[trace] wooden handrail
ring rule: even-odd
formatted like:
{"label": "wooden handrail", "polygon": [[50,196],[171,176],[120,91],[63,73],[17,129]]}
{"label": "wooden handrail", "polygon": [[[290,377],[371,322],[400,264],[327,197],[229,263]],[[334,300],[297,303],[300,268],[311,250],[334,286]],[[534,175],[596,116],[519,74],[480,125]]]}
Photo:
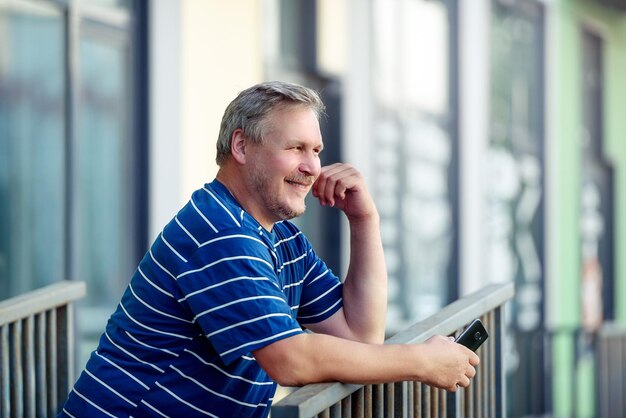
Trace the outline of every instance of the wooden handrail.
{"label": "wooden handrail", "polygon": [[[422,403],[430,405],[434,398],[435,407],[446,409],[460,409],[462,403],[465,408],[481,408],[482,406],[465,405],[472,403],[474,398],[490,404],[485,408],[491,408],[497,416],[503,416],[505,391],[502,359],[504,324],[502,317],[502,306],[514,296],[514,283],[489,285],[478,291],[452,303],[428,318],[413,325],[386,340],[385,344],[406,344],[423,342],[434,335],[453,335],[475,318],[482,317],[492,335],[481,349],[485,358],[481,365],[482,377],[478,375],[470,389],[459,396],[452,394],[447,395],[442,391],[412,382],[398,382],[385,385],[367,385],[345,384],[337,382],[308,385],[297,389],[275,404],[270,415],[274,418],[296,418],[323,416],[339,411],[341,417],[362,416],[386,416],[386,408],[397,410],[415,409],[424,407]],[[363,414],[363,410],[367,410],[370,414]],[[359,412],[352,416],[352,410]]]}
{"label": "wooden handrail", "polygon": [[52,308],[67,304],[78,300],[84,297],[86,293],[86,287],[85,282],[61,281],[9,299],[0,302],[0,326]]}
{"label": "wooden handrail", "polygon": [[85,282],[62,281],[0,302],[0,417],[12,418],[43,417],[54,417],[67,396],[74,379],[74,320],[73,303],[84,296],[86,292]]}
{"label": "wooden handrail", "polygon": [[607,322],[598,330],[595,353],[596,371],[596,417],[601,418],[606,418],[622,416],[626,410],[626,376],[626,325],[613,322]]}

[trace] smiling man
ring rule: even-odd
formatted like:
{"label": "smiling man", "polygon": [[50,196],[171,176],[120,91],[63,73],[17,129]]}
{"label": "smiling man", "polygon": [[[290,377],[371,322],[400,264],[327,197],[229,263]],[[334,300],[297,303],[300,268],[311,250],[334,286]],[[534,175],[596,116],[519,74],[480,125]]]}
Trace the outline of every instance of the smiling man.
{"label": "smiling man", "polygon": [[[60,417],[267,417],[278,382],[287,386],[329,381],[368,383],[415,380],[450,390],[469,385],[479,359],[473,352],[441,335],[419,345],[383,345],[387,295],[387,278],[376,207],[361,174],[351,165],[339,163],[321,168],[319,156],[324,147],[318,120],[325,109],[317,93],[307,88],[279,81],[259,84],[241,92],[225,110],[218,139],[216,160],[220,168],[215,180],[196,191],[189,201],[164,228],[141,262],[96,348],[69,396]],[[288,220],[305,212],[305,197],[311,191],[321,204],[334,207],[346,214],[350,227],[350,264],[345,280],[340,280],[316,254],[306,237]]]}

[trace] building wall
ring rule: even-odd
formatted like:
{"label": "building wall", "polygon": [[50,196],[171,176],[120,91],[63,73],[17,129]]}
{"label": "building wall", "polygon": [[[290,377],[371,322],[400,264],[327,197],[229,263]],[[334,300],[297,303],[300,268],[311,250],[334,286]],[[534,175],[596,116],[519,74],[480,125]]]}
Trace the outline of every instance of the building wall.
{"label": "building wall", "polygon": [[239,91],[262,80],[263,76],[261,13],[261,2],[242,0],[223,2],[196,0],[173,2],[166,0],[156,0],[151,5],[151,105],[152,111],[150,169],[151,174],[150,239],[155,236],[196,189],[214,178],[218,168],[215,163],[215,144],[222,115],[227,105]]}
{"label": "building wall", "polygon": [[573,332],[580,328],[582,315],[581,296],[580,210],[581,192],[583,98],[581,94],[582,78],[582,29],[589,28],[604,40],[604,111],[603,130],[604,154],[613,166],[615,178],[614,189],[614,245],[615,319],[624,322],[624,288],[626,284],[626,272],[623,254],[626,236],[624,211],[626,186],[624,181],[626,173],[626,121],[623,117],[626,84],[622,75],[626,73],[626,37],[625,12],[600,6],[597,2],[581,1],[558,1],[551,8],[553,26],[551,32],[554,57],[550,73],[552,105],[550,109],[551,126],[550,167],[549,243],[549,296],[546,307],[550,310],[550,327],[555,333],[552,349],[553,401],[555,416],[595,416],[593,358],[580,347],[580,341]]}

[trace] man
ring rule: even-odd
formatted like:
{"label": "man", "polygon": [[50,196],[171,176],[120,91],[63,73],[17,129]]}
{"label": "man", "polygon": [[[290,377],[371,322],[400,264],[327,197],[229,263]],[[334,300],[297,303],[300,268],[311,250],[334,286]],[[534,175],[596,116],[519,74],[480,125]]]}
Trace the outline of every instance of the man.
{"label": "man", "polygon": [[[197,191],[161,233],[140,264],[101,340],[68,398],[60,416],[89,417],[192,417],[197,416],[230,417],[268,416],[277,383],[288,386],[327,381],[362,383],[416,380],[453,391],[459,386],[468,386],[479,360],[476,354],[445,337],[437,336],[420,345],[383,345],[386,304],[386,271],[380,235],[378,213],[361,174],[347,163],[321,167],[319,156],[324,148],[318,120],[325,107],[316,93],[304,87],[279,82],[258,84],[242,92],[225,110],[218,139],[216,160],[220,168],[215,180]],[[308,241],[289,220],[305,212],[305,197],[309,191],[323,204],[342,210],[350,223],[350,265],[344,282],[340,281],[317,256]]]}

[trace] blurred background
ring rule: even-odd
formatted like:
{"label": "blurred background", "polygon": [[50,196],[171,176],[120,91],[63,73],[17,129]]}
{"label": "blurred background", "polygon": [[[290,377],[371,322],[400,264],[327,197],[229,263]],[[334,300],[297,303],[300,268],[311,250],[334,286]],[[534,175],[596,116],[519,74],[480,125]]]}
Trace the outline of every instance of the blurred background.
{"label": "blurred background", "polygon": [[[507,366],[507,416],[593,417],[598,406],[594,354],[597,331],[608,323],[626,323],[626,256],[626,192],[626,0],[0,0],[0,300],[61,280],[82,280],[88,283],[88,296],[78,307],[80,371],[138,263],[156,235],[196,189],[215,177],[215,142],[223,110],[239,91],[260,81],[277,79],[301,83],[321,91],[329,115],[323,122],[325,164],[340,160],[354,164],[365,174],[380,211],[390,281],[388,327],[389,336],[486,284],[514,281],[517,295],[507,311],[505,362]],[[343,273],[347,263],[347,228],[339,214],[312,201],[298,223],[337,274]]]}

